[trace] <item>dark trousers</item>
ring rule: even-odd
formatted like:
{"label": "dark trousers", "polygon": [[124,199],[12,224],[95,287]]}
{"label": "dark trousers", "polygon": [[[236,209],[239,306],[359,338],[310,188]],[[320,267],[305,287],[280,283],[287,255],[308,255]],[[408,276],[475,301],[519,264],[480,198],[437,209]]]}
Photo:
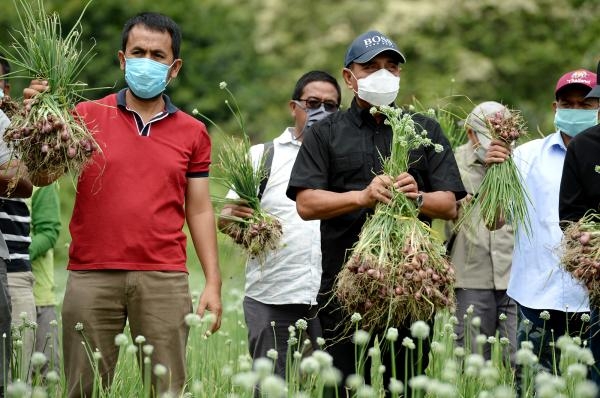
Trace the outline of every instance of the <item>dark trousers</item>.
{"label": "dark trousers", "polygon": [[5,260],[0,259],[0,396],[3,396],[3,390],[8,381],[8,373],[10,369],[11,349],[11,302],[8,288],[7,271]]}
{"label": "dark trousers", "polygon": [[[470,328],[470,346],[472,352],[477,352],[477,347],[476,338],[479,333],[489,336],[495,336],[497,331],[500,337],[505,337],[509,339],[510,344],[505,353],[510,359],[510,363],[514,365],[514,358],[517,347],[516,341],[517,329],[517,303],[506,294],[506,290],[482,289],[469,289],[455,288],[457,306],[456,311],[456,316],[459,322],[455,329],[458,336],[457,344],[461,346],[465,345],[465,328]],[[481,320],[481,326],[476,328],[471,325],[464,325],[465,321],[464,317],[470,305],[473,305],[473,312],[470,318],[479,317]],[[487,343],[483,347],[483,354],[486,359],[491,359],[491,345]],[[501,314],[505,314],[506,318],[503,322],[499,320]]]}
{"label": "dark trousers", "polygon": [[[351,323],[349,316],[344,313],[334,299],[319,310],[319,317],[323,331],[323,335],[326,340],[326,350],[333,358],[333,365],[342,372],[342,386],[348,376],[356,373],[356,363],[360,360],[356,356],[355,352],[360,355],[360,351],[356,351],[352,338],[355,330],[354,326],[347,328]],[[409,379],[420,374],[424,374],[429,362],[429,352],[430,342],[433,332],[433,320],[427,322],[430,327],[430,336],[422,342],[422,354],[419,358],[417,349],[411,350],[403,346],[402,342],[405,337],[410,337],[417,346],[419,341],[411,337],[410,324],[398,325],[389,325],[398,329],[398,340],[394,343],[396,378],[404,383],[405,371]],[[371,331],[371,339],[366,347],[372,347],[377,336],[381,349],[381,363],[386,367],[383,376],[383,386],[387,389],[392,373],[392,356],[389,349],[389,344],[386,339],[386,330]],[[371,370],[371,360],[365,351],[366,362],[364,366],[364,375],[366,384],[371,384],[370,374]],[[407,386],[407,394],[403,397],[411,397],[411,390]],[[408,354],[408,369],[405,365],[405,359]],[[335,396],[329,390],[327,396]],[[342,392],[339,396],[345,396]]]}
{"label": "dark trousers", "polygon": [[600,388],[600,309],[595,306],[591,306],[590,333],[590,348],[593,354],[595,362],[594,366],[591,369],[591,378]]}
{"label": "dark trousers", "polygon": [[[296,330],[295,335],[301,348],[306,338],[311,340],[313,349],[318,348],[316,339],[322,335],[319,320],[316,315],[317,305],[299,304],[286,304],[276,305],[263,303],[246,296],[243,301],[244,315],[248,332],[249,350],[253,359],[267,356],[267,352],[271,349],[276,349],[278,356],[275,365],[275,373],[285,379],[286,373],[286,361],[290,334],[288,328],[290,324],[294,326],[299,319],[304,319],[308,323],[305,331]],[[293,348],[292,352],[297,350]]]}

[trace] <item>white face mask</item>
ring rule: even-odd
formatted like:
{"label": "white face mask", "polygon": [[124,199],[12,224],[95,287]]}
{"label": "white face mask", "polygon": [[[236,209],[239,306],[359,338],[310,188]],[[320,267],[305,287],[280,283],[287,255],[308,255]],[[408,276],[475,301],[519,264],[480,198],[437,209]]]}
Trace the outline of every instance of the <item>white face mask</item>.
{"label": "white face mask", "polygon": [[363,100],[374,106],[380,106],[392,104],[397,96],[399,89],[400,81],[400,77],[396,76],[386,69],[382,68],[366,77],[365,78],[357,79],[358,88],[357,95]]}

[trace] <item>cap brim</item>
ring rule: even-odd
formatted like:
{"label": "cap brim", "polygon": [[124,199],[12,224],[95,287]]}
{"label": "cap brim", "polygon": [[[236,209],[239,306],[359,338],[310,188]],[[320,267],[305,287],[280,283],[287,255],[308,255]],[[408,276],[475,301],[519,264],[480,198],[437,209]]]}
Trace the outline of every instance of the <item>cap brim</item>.
{"label": "cap brim", "polygon": [[600,98],[600,85],[596,85],[586,96],[585,98]]}
{"label": "cap brim", "polygon": [[384,52],[389,51],[393,53],[397,56],[399,63],[405,63],[406,61],[404,55],[394,48],[389,47],[381,49],[381,48],[374,49],[363,54],[352,61],[345,66],[348,67],[350,63],[365,63],[369,61],[378,55]]}

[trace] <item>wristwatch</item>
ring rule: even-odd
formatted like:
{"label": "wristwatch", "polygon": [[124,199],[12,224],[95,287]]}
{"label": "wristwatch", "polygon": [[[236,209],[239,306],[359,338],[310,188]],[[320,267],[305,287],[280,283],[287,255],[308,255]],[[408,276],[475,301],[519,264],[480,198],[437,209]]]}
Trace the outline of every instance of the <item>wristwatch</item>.
{"label": "wristwatch", "polygon": [[418,210],[419,209],[422,207],[423,203],[423,192],[421,191],[419,191],[418,194],[415,199],[415,203]]}

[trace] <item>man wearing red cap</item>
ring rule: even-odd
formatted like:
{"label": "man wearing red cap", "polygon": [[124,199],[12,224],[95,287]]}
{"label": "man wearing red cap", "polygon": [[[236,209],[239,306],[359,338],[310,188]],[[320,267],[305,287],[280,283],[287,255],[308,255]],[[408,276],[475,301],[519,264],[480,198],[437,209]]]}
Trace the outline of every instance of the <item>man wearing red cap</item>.
{"label": "man wearing red cap", "polygon": [[[570,142],[564,164],[560,187],[559,204],[559,212],[560,220],[571,221],[577,221],[588,212],[600,213],[600,126],[596,122],[595,126],[578,135]],[[594,355],[596,363],[591,369],[592,379],[600,385],[600,309],[592,303],[591,316],[590,347]],[[585,98],[595,101],[595,109],[591,110],[589,114],[594,114],[598,117],[600,90],[598,83],[588,94]],[[600,72],[600,62],[597,70]]]}
{"label": "man wearing red cap", "polygon": [[[566,333],[577,336],[589,326],[581,319],[589,310],[588,298],[584,287],[561,267],[558,250],[562,238],[558,210],[560,179],[569,141],[582,131],[597,123],[598,99],[585,97],[596,84],[596,74],[584,69],[580,69],[565,74],[557,81],[554,104],[556,133],[525,143],[514,150],[513,157],[531,201],[528,205],[528,212],[531,224],[531,231],[529,236],[521,229],[517,231],[508,293],[518,304],[520,319],[517,334],[518,343],[529,339],[534,345],[533,353],[540,355],[539,366],[551,372],[559,362],[560,351],[551,346],[552,342]],[[487,163],[501,163],[508,157],[510,150],[502,141],[493,140],[486,156]]]}

